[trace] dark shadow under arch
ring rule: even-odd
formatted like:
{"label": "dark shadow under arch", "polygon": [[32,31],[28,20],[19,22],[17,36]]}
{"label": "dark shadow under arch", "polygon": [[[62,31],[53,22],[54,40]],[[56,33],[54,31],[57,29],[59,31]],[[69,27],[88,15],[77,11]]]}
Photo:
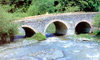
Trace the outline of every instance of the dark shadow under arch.
{"label": "dark shadow under arch", "polygon": [[32,37],[36,32],[32,29],[28,27],[22,27],[25,31],[25,37]]}
{"label": "dark shadow under arch", "polygon": [[[63,22],[57,21],[52,22],[51,25],[53,23],[55,26],[55,32],[52,34],[58,36],[66,35],[67,31],[67,27]],[[49,33],[47,31],[49,26],[46,28],[46,33]],[[53,29],[48,29],[51,30]],[[50,24],[49,23],[49,25],[50,25]]]}
{"label": "dark shadow under arch", "polygon": [[75,28],[75,33],[78,34],[83,34],[90,33],[91,25],[89,23],[85,22],[81,22],[78,24],[77,25]]}

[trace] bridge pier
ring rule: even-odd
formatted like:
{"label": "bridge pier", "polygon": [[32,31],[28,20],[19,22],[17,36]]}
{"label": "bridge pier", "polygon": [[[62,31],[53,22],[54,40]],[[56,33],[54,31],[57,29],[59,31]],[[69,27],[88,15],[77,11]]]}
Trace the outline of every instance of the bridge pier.
{"label": "bridge pier", "polygon": [[75,34],[75,30],[69,29],[71,30],[68,30],[66,35],[74,35]]}

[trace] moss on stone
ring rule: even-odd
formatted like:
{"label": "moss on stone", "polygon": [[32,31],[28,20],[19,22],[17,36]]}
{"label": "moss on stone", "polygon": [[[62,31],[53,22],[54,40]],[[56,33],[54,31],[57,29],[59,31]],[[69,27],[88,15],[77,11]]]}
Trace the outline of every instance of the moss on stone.
{"label": "moss on stone", "polygon": [[37,33],[33,36],[31,37],[36,40],[41,41],[46,39],[46,35],[45,37],[42,33]]}

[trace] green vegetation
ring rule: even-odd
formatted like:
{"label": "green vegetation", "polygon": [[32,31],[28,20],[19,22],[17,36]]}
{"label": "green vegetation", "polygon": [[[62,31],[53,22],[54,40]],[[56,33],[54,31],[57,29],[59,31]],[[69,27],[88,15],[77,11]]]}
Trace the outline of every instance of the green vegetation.
{"label": "green vegetation", "polygon": [[96,34],[94,35],[100,35],[100,29],[99,31],[100,23],[100,14],[99,14],[95,16],[94,21],[94,26],[98,29],[92,33]]}
{"label": "green vegetation", "polygon": [[65,12],[75,12],[80,11],[79,7],[77,6],[72,6],[74,7],[69,6],[68,8],[67,6]]}
{"label": "green vegetation", "polygon": [[[13,36],[17,33],[17,25],[13,23],[12,24],[12,20],[16,20],[24,17],[38,15],[44,14],[48,12],[49,13],[57,13],[72,12],[96,12],[100,11],[100,1],[96,0],[88,0],[90,1],[86,0],[0,0],[0,35],[1,37],[6,37],[4,38],[8,37]],[[33,38],[37,40],[42,40],[46,39],[46,37],[39,33],[35,34],[32,38]],[[48,27],[47,32],[51,33],[55,33],[55,29],[56,31],[54,24],[52,24]],[[99,28],[100,24],[100,19],[99,21],[100,17],[99,18],[100,14],[96,16],[95,19],[95,23],[94,21],[95,26],[98,26]],[[95,34],[97,34],[96,31]],[[4,40],[3,38],[1,39]]]}
{"label": "green vegetation", "polygon": [[25,13],[29,13],[27,14],[31,16],[36,15],[45,14],[46,12],[53,13],[54,11],[54,5],[53,7],[54,3],[54,0],[33,0],[29,7],[27,12]]}
{"label": "green vegetation", "polygon": [[39,33],[35,34],[32,38],[40,41],[43,40],[47,39],[45,38],[47,37],[42,34],[42,33]]}
{"label": "green vegetation", "polygon": [[17,26],[18,28],[17,24],[16,24],[12,22],[11,23],[12,17],[12,16],[5,12],[5,10],[0,7],[0,38],[1,38],[0,42],[1,44],[1,40],[4,44],[9,36],[10,39],[10,37],[15,35],[15,33],[16,35],[18,31]]}
{"label": "green vegetation", "polygon": [[45,12],[52,13],[57,13],[72,12],[82,12],[80,11],[89,12],[93,12],[100,11],[100,1],[94,0],[88,0],[90,1],[84,0],[70,0],[72,1],[68,0],[0,0],[1,5],[4,10],[5,8],[5,12],[10,14],[10,16],[11,14],[13,18],[12,19],[14,20],[25,17],[30,16],[39,15],[47,13]]}
{"label": "green vegetation", "polygon": [[55,33],[56,32],[56,28],[54,23],[51,23],[47,28],[46,32],[49,33]]}
{"label": "green vegetation", "polygon": [[94,35],[98,35],[100,32],[99,30],[93,32]]}
{"label": "green vegetation", "polygon": [[94,21],[95,26],[98,27],[100,26],[100,14],[99,14],[95,16]]}
{"label": "green vegetation", "polygon": [[84,38],[89,39],[94,38],[92,34],[81,34],[77,35],[69,35],[73,38],[77,38],[75,39],[79,38],[77,39],[81,38]]}
{"label": "green vegetation", "polygon": [[[71,35],[70,37],[78,39],[80,38],[84,40],[84,41],[89,41],[100,42],[100,36],[95,36],[92,34],[82,34],[78,35]],[[85,38],[86,40],[83,39]]]}
{"label": "green vegetation", "polygon": [[16,35],[25,35],[25,33],[19,31]]}
{"label": "green vegetation", "polygon": [[31,37],[31,39],[35,39],[36,40],[41,41],[46,39],[46,35],[45,37],[42,33],[36,33],[35,35]]}
{"label": "green vegetation", "polygon": [[[99,11],[100,2],[96,0],[89,0],[89,1],[88,0],[55,0],[55,2],[56,3],[55,6],[57,7],[56,10],[57,12],[63,12],[63,11],[66,11],[67,9],[69,10],[67,12],[73,12],[73,11],[85,11],[88,12],[88,11]],[[71,10],[72,8],[73,10]],[[69,7],[69,8],[68,8]]]}
{"label": "green vegetation", "polygon": [[79,34],[81,35],[77,35],[77,37],[86,38],[91,39],[92,37],[92,35],[90,34]]}
{"label": "green vegetation", "polygon": [[[16,20],[21,18],[24,17],[28,16],[25,12],[21,12],[17,11],[13,13],[12,13],[8,11],[12,8],[8,5],[0,5],[0,8],[3,9],[3,13],[8,14],[4,16],[7,17],[7,15],[10,16],[10,20]],[[9,19],[8,17],[7,19]],[[1,10],[0,9],[0,11],[1,11]],[[1,16],[1,15],[0,14],[0,16]]]}

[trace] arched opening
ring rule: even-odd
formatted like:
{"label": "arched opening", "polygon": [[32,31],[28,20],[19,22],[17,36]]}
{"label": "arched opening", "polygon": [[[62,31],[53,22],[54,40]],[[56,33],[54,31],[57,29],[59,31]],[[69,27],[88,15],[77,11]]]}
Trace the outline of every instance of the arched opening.
{"label": "arched opening", "polygon": [[21,39],[29,37],[31,37],[37,32],[33,31],[33,29],[27,26],[21,26],[23,27],[19,27],[19,29],[17,30],[19,30],[18,34],[14,37],[14,40]]}
{"label": "arched opening", "polygon": [[66,24],[62,23],[64,22],[57,21],[55,21],[53,22],[47,25],[49,26],[46,27],[46,32],[45,30],[46,36],[50,35],[48,36],[59,36],[66,35],[67,31],[67,27]]}
{"label": "arched opening", "polygon": [[21,27],[24,29],[25,33],[25,37],[32,37],[36,32],[32,29],[29,27]]}
{"label": "arched opening", "polygon": [[78,34],[85,34],[90,32],[91,27],[89,23],[85,22],[81,22],[78,24],[77,25],[75,29],[75,33]]}

